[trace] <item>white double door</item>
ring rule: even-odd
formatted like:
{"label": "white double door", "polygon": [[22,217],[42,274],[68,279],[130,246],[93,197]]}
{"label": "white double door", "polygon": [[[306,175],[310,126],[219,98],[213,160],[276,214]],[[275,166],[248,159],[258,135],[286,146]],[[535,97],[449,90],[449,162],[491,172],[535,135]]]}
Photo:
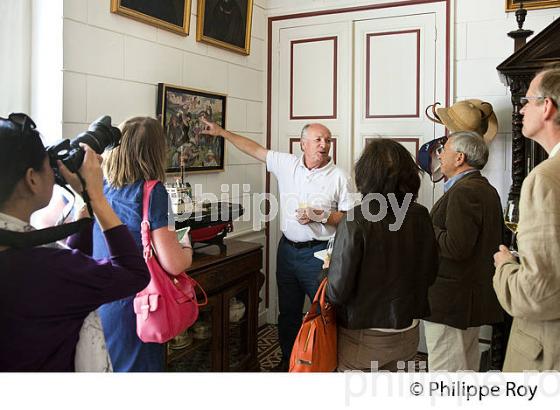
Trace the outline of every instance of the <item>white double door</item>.
{"label": "white double door", "polygon": [[[354,164],[370,138],[392,138],[404,145],[416,158],[418,149],[422,144],[444,134],[444,128],[431,122],[424,113],[425,108],[436,101],[445,102],[445,41],[436,38],[436,27],[443,32],[442,11],[435,13],[424,13],[370,18],[371,12],[363,18],[354,14],[333,17],[333,21],[318,20],[314,22],[296,20],[292,23],[288,23],[273,34],[272,96],[271,113],[271,148],[278,151],[298,153],[300,131],[307,122],[320,122],[329,127],[334,138],[331,154],[339,165],[352,174]],[[418,201],[430,209],[441,188],[432,184],[428,176],[424,175]],[[281,235],[277,220],[270,223],[270,262],[271,282],[275,283],[275,247]],[[273,194],[277,194],[277,184],[272,176],[270,189]],[[275,306],[276,288],[271,285],[272,306]],[[276,311],[269,312],[269,321],[275,321]]]}
{"label": "white double door", "polygon": [[[310,122],[320,122],[329,127],[335,140],[331,152],[338,165],[350,172],[370,138],[391,138],[401,143],[416,157],[418,149],[423,143],[443,134],[444,130],[427,119],[424,112],[425,108],[436,101],[436,86],[442,89],[445,81],[443,69],[438,70],[435,17],[432,13],[405,16],[365,19],[285,28],[280,30],[278,53],[278,70],[273,116],[272,148],[279,151],[299,153],[299,137],[302,126]],[[427,176],[423,180],[419,202],[430,208],[434,201],[434,187]]]}

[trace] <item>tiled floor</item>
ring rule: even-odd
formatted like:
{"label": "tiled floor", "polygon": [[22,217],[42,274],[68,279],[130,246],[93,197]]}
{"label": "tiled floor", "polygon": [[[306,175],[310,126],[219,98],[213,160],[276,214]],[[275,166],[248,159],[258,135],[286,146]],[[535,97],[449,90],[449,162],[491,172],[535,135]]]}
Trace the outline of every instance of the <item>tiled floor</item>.
{"label": "tiled floor", "polygon": [[281,350],[278,341],[277,325],[267,324],[258,329],[258,358],[261,371],[268,372],[281,361]]}

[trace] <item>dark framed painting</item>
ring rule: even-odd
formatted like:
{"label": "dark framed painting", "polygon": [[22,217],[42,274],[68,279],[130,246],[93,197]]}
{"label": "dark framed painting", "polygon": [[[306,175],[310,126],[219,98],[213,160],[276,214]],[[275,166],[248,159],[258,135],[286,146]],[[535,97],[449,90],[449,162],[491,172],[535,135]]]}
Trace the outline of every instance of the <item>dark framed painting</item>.
{"label": "dark framed painting", "polygon": [[203,117],[225,128],[226,108],[226,95],[218,94],[162,83],[158,83],[158,92],[157,115],[161,120],[167,138],[168,156],[167,173],[183,172],[197,172],[223,171],[225,155],[223,138],[203,134],[204,126],[201,120]]}
{"label": "dark framed painting", "polygon": [[514,11],[520,8],[520,4],[523,3],[523,8],[528,9],[539,9],[556,7],[560,7],[560,0],[506,0],[506,11]]}
{"label": "dark framed painting", "polygon": [[253,0],[198,0],[197,40],[243,54],[248,55],[250,52],[250,46],[252,15]]}
{"label": "dark framed painting", "polygon": [[191,8],[191,0],[111,0],[111,12],[126,16],[145,23],[176,33],[184,36],[188,35],[189,31]]}

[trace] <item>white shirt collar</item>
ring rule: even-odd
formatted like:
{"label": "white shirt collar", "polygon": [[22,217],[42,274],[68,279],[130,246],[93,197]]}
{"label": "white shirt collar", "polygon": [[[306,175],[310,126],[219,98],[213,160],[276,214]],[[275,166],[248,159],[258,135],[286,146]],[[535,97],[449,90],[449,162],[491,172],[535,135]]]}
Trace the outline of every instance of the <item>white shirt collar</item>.
{"label": "white shirt collar", "polygon": [[[2,229],[14,232],[28,232],[33,231],[36,229],[28,223],[10,215],[4,213],[0,213],[0,229]],[[67,249],[67,247],[62,243],[55,242],[42,245],[42,247],[46,247],[60,249]]]}
{"label": "white shirt collar", "polygon": [[549,155],[550,158],[554,157],[560,150],[560,142],[554,146]]}
{"label": "white shirt collar", "polygon": [[297,166],[302,167],[309,172],[313,172],[327,170],[330,166],[334,165],[334,162],[332,157],[330,157],[328,163],[322,167],[318,168],[311,169],[307,168],[304,162],[304,156],[302,155],[298,158],[298,162]]}
{"label": "white shirt collar", "polygon": [[35,229],[28,223],[10,215],[4,213],[0,213],[0,228],[3,229],[12,231],[17,232],[27,232]]}

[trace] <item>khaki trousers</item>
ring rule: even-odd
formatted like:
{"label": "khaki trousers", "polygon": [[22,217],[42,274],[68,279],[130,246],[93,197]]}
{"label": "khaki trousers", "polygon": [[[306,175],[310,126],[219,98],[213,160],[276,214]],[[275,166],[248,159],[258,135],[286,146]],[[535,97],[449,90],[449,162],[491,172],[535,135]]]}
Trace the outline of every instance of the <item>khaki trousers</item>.
{"label": "khaki trousers", "polygon": [[[379,370],[395,371],[400,370],[409,370],[408,362],[412,362],[411,369],[415,369],[413,360],[416,354],[419,340],[419,331],[418,326],[403,332],[385,332],[367,329],[351,330],[338,326],[338,364],[337,371],[358,370],[369,372]],[[403,362],[398,366],[399,361]]]}
{"label": "khaki trousers", "polygon": [[464,330],[441,324],[431,322],[423,320],[424,325],[426,341],[428,352],[428,369],[430,372],[435,371],[445,371],[454,372],[464,370],[470,370],[478,372],[480,366],[479,335],[480,327],[471,327]]}

